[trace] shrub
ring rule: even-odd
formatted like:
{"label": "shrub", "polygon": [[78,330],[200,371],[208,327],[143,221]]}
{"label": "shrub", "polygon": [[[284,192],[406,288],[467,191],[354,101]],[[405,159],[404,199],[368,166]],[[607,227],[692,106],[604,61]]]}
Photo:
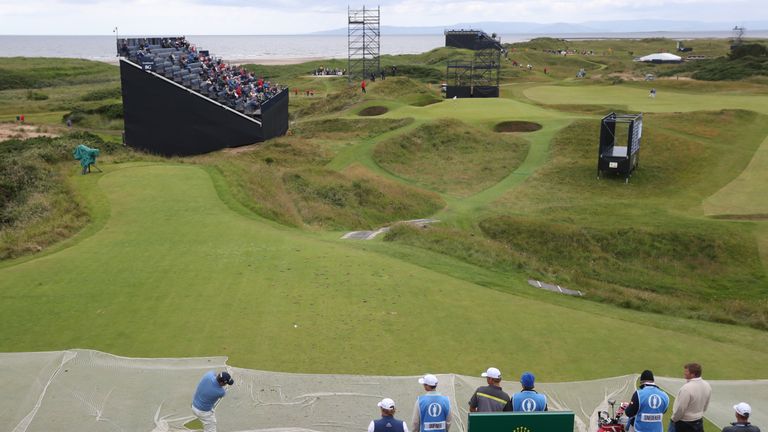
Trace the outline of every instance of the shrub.
{"label": "shrub", "polygon": [[41,92],[37,92],[32,90],[28,90],[26,96],[28,100],[34,100],[38,101],[45,100],[49,99],[49,96]]}
{"label": "shrub", "polygon": [[768,47],[757,43],[752,43],[750,44],[744,44],[733,47],[729,56],[730,60],[734,60],[746,57],[764,57],[768,56]]}
{"label": "shrub", "polygon": [[100,100],[109,99],[121,98],[122,95],[120,87],[113,87],[109,88],[94,90],[89,92],[83,95],[80,99],[82,101],[96,101]]}

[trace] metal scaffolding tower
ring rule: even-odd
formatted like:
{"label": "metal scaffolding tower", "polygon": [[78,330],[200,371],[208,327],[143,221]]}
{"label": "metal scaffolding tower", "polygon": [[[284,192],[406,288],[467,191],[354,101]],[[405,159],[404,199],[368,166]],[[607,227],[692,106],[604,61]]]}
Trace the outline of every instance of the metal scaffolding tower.
{"label": "metal scaffolding tower", "polygon": [[380,71],[380,7],[373,9],[368,9],[364,7],[360,10],[353,10],[348,8],[348,80],[357,80],[367,78],[372,74],[378,75]]}
{"label": "metal scaffolding tower", "polygon": [[[501,51],[495,49],[475,50],[473,61],[447,61],[446,83],[449,88],[450,95],[458,95],[458,97],[498,97],[500,62]],[[465,88],[457,93],[454,90],[458,88]],[[476,93],[476,89],[480,89],[480,93]]]}

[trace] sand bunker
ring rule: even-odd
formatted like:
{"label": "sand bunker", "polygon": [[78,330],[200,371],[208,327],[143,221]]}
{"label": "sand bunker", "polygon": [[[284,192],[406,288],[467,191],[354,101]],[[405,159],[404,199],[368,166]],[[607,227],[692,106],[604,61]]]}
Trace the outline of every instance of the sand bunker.
{"label": "sand bunker", "polygon": [[539,130],[542,128],[542,125],[534,122],[520,121],[505,121],[495,125],[494,130],[496,132],[504,133],[517,132],[531,132]]}
{"label": "sand bunker", "polygon": [[53,137],[58,136],[58,134],[47,132],[41,129],[37,126],[17,124],[18,123],[0,123],[0,141],[1,141],[13,138],[17,138],[21,139],[32,138],[42,136],[48,136]]}
{"label": "sand bunker", "polygon": [[388,112],[388,108],[383,106],[371,106],[362,110],[357,114],[360,116],[376,116],[384,114]]}

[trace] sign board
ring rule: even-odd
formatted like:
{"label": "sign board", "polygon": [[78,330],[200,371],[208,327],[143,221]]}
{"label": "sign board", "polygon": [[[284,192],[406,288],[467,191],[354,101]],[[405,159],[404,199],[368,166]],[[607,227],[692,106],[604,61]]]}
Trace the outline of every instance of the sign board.
{"label": "sign board", "polygon": [[468,426],[468,432],[573,432],[574,424],[574,413],[570,411],[564,411],[562,412],[533,412],[533,413],[521,412],[469,413]]}

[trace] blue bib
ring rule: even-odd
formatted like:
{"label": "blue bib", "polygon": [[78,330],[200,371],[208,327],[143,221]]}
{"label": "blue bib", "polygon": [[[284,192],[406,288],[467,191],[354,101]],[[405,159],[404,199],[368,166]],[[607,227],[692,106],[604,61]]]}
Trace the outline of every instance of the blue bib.
{"label": "blue bib", "polygon": [[634,427],[637,432],[663,432],[663,427],[662,418],[668,407],[669,403],[669,398],[666,393],[654,386],[649,385],[637,391],[639,405],[637,415],[635,416]]}
{"label": "blue bib", "polygon": [[514,412],[529,412],[544,411],[547,404],[547,400],[545,395],[537,393],[536,391],[524,390],[513,395],[512,398]]}
{"label": "blue bib", "polygon": [[450,403],[448,397],[436,394],[426,394],[418,397],[418,402],[420,413],[421,422],[420,427],[420,431],[431,432],[447,432],[447,426],[446,421],[450,415]]}

